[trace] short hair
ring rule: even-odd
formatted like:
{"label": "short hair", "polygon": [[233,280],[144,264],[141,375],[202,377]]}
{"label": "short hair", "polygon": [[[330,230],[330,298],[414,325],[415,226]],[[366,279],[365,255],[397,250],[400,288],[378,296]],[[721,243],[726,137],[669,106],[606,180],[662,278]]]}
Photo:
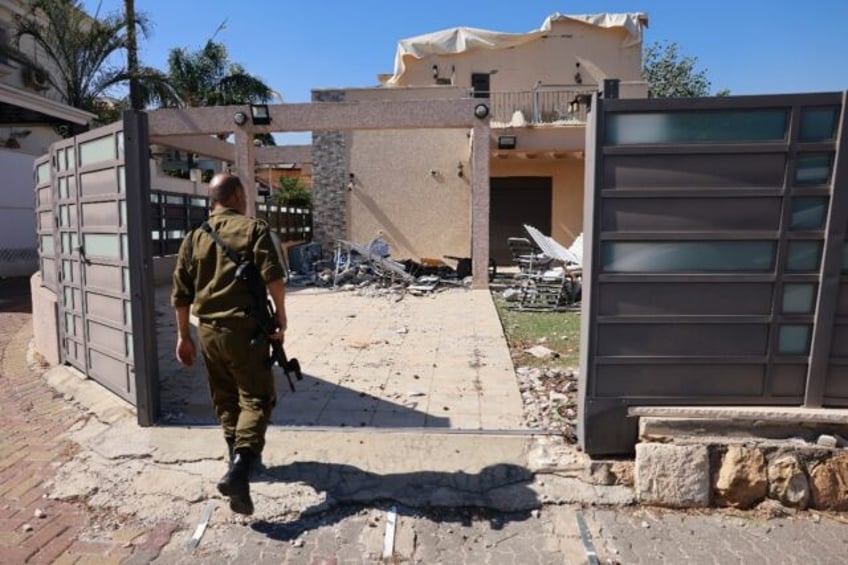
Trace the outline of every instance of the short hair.
{"label": "short hair", "polygon": [[213,177],[209,185],[209,190],[210,204],[214,205],[216,203],[226,205],[230,202],[237,190],[242,189],[243,191],[243,186],[238,176],[227,173],[219,173]]}

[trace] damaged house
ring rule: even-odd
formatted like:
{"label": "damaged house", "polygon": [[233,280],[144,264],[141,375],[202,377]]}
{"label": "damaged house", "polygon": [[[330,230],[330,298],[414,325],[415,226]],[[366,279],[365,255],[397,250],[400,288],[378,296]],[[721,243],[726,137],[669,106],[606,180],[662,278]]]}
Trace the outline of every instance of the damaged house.
{"label": "damaged house", "polygon": [[641,77],[642,32],[648,21],[643,14],[607,14],[582,16],[550,15],[538,30],[516,34],[457,27],[399,41],[393,74],[379,75],[379,87],[313,90],[314,102],[430,100],[476,97],[490,109],[490,186],[488,233],[475,233],[472,216],[469,164],[471,139],[468,129],[410,130],[364,130],[313,133],[313,189],[315,238],[328,252],[337,238],[366,244],[378,237],[389,244],[393,258],[470,257],[472,238],[488,238],[490,255],[499,266],[512,263],[507,238],[525,235],[522,225],[531,224],[568,246],[583,232],[584,157],[587,110],[592,94],[602,89],[605,80],[616,79],[620,97],[645,98],[648,89]]}

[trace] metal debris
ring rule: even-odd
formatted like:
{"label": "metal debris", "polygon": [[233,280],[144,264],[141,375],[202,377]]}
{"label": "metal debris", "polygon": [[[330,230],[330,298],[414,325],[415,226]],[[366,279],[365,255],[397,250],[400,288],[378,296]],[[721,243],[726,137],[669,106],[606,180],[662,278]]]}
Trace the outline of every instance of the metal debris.
{"label": "metal debris", "polygon": [[393,505],[387,515],[386,528],[384,540],[384,544],[382,557],[384,560],[391,559],[394,554],[394,547],[397,517],[397,507]]}
{"label": "metal debris", "polygon": [[206,504],[201,514],[200,520],[191,538],[186,544],[186,549],[188,552],[192,552],[197,548],[206,529],[212,514],[217,505],[214,500],[210,500]]}

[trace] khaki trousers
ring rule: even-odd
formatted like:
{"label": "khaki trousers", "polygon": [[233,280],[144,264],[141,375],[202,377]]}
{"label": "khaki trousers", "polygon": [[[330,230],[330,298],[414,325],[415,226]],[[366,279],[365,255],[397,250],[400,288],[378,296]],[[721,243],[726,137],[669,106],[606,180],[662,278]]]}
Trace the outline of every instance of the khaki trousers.
{"label": "khaki trousers", "polygon": [[265,434],[276,399],[273,375],[268,363],[269,347],[267,340],[261,339],[251,346],[251,339],[256,335],[258,324],[252,318],[231,318],[222,320],[202,320],[198,328],[199,340],[208,375],[211,397],[218,420],[223,429],[225,439],[234,439],[234,449],[250,448],[256,455],[261,455],[265,442]]}

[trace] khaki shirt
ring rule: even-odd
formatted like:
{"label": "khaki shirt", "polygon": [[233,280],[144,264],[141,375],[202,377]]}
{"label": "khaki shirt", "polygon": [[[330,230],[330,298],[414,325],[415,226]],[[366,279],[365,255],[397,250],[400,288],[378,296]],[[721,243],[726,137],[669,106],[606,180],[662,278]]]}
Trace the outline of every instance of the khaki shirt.
{"label": "khaki shirt", "polygon": [[[211,236],[201,229],[195,229],[185,237],[180,247],[173,277],[171,303],[174,307],[193,305],[193,313],[202,320],[245,317],[247,309],[254,304],[246,284],[235,279],[237,265],[227,257]],[[226,208],[213,212],[208,221],[210,225],[237,256],[252,260],[266,284],[286,277],[266,222],[242,215],[234,210]]]}

